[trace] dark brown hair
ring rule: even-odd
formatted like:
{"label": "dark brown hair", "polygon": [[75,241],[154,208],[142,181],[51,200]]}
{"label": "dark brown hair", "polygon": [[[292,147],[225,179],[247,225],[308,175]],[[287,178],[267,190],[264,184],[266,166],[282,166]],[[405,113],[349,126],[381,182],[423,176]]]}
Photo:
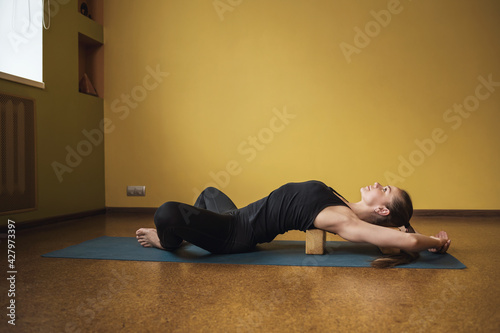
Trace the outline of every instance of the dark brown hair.
{"label": "dark brown hair", "polygon": [[[415,230],[411,226],[409,222],[413,213],[413,206],[411,198],[407,192],[403,190],[400,190],[400,195],[396,195],[391,203],[387,207],[390,211],[389,215],[380,219],[377,224],[388,227],[399,227],[403,226],[406,228],[406,232],[411,233],[415,233]],[[380,257],[372,261],[371,266],[377,268],[390,268],[399,265],[408,264],[418,259],[420,254],[417,252],[409,252],[401,250],[399,254],[394,254]]]}

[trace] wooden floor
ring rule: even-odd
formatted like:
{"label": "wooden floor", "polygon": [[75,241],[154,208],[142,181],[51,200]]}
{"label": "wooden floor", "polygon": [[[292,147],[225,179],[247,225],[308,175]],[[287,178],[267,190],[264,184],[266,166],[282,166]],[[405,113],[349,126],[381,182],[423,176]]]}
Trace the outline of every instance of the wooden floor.
{"label": "wooden floor", "polygon": [[[4,277],[0,283],[2,318],[0,324],[0,332],[325,332],[500,332],[500,258],[500,218],[416,218],[413,223],[416,229],[425,234],[446,230],[452,239],[451,253],[469,267],[463,270],[445,270],[346,268],[224,265],[41,258],[42,254],[101,236],[133,236],[137,228],[152,225],[152,215],[113,213],[16,232],[16,328],[7,324],[7,292],[9,287]],[[304,240],[305,232],[291,232],[278,238]],[[8,253],[3,240],[0,251]],[[2,270],[6,272],[6,260],[2,259]]]}

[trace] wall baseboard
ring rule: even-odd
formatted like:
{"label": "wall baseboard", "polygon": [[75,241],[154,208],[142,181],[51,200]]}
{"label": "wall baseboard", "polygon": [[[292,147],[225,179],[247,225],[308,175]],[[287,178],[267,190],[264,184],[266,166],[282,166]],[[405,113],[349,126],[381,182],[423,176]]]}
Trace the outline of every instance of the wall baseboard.
{"label": "wall baseboard", "polygon": [[148,213],[153,214],[157,211],[157,207],[106,207],[106,213]]}
{"label": "wall baseboard", "polygon": [[[103,208],[99,209],[81,212],[44,218],[40,219],[31,220],[20,222],[15,224],[17,230],[29,229],[41,226],[43,226],[60,222],[92,216],[105,214],[107,209]],[[0,233],[5,233],[7,230],[7,225],[3,225],[5,226],[0,226]],[[5,216],[3,217],[7,219],[9,217]],[[15,217],[11,219],[15,221]]]}
{"label": "wall baseboard", "polygon": [[447,210],[433,209],[415,209],[413,216],[418,217],[500,217],[500,210],[457,210],[451,209]]}
{"label": "wall baseboard", "polygon": [[[111,213],[148,214],[154,214],[157,208],[155,207],[108,207],[100,209],[70,214],[44,218],[16,223],[16,230],[28,229],[66,221],[92,216]],[[427,217],[431,218],[446,217],[500,217],[500,210],[459,210],[419,209],[415,209],[413,216],[416,217]],[[7,225],[0,226],[0,233],[6,233],[7,229]]]}
{"label": "wall baseboard", "polygon": [[[415,209],[413,216],[416,217],[500,217],[500,210],[457,210],[451,209],[447,210],[435,209]],[[106,207],[106,213],[149,213],[154,214],[157,208],[155,207]]]}

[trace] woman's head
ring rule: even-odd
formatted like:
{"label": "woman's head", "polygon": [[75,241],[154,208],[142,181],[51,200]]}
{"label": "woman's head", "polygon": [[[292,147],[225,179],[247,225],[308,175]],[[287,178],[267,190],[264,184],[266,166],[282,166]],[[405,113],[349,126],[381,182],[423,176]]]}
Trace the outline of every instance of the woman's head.
{"label": "woman's head", "polygon": [[409,224],[409,222],[413,213],[413,207],[411,198],[407,192],[394,186],[383,186],[376,182],[374,184],[361,188],[362,201],[371,212],[370,222],[378,225],[390,227],[396,227],[405,226],[411,233],[413,230]]}
{"label": "woman's head", "polygon": [[[382,186],[378,183],[374,184],[361,189],[362,201],[368,212],[369,222],[386,227],[399,227],[404,226],[409,233],[416,233],[409,223],[413,213],[413,207],[411,198],[407,192],[394,186]],[[419,258],[419,253],[406,252],[401,250],[399,254],[394,254],[378,258],[372,261],[372,267],[381,268],[388,268],[413,262]]]}
{"label": "woman's head", "polygon": [[407,230],[407,232],[413,232],[413,229],[409,223],[411,218],[413,214],[413,208],[412,201],[408,193],[402,189],[398,189],[398,195],[394,196],[393,200],[389,204],[388,208],[390,212],[386,219],[382,223],[388,224],[388,226],[404,226]]}

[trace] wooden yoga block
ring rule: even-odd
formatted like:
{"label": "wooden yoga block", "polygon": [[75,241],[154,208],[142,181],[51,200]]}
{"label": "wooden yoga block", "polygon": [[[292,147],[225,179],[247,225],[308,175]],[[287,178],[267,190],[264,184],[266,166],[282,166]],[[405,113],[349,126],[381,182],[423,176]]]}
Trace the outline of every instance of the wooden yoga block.
{"label": "wooden yoga block", "polygon": [[326,238],[326,232],[322,230],[316,229],[306,230],[306,251],[305,249],[306,254],[324,254],[324,250]]}

